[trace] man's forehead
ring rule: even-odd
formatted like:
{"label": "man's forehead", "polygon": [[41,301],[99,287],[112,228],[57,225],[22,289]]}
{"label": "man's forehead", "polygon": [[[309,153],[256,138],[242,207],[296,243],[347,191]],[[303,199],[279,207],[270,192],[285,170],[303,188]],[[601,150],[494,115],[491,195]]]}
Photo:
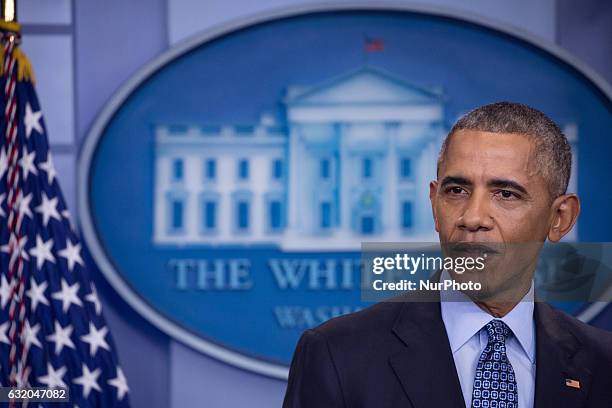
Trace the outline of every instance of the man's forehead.
{"label": "man's forehead", "polygon": [[512,176],[526,179],[534,174],[533,158],[534,146],[532,141],[527,136],[519,134],[495,133],[476,130],[461,130],[453,134],[442,165],[444,173],[461,173],[465,176],[479,176],[502,177]]}

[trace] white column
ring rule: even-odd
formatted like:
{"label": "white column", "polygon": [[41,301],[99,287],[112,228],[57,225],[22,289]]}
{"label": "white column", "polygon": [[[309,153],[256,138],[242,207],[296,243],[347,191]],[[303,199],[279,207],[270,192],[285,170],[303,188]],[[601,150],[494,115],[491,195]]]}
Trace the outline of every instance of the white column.
{"label": "white column", "polygon": [[292,125],[289,130],[288,153],[288,158],[289,162],[287,167],[288,171],[288,222],[287,231],[288,235],[293,235],[297,233],[300,228],[299,221],[299,215],[301,204],[300,189],[305,187],[304,179],[300,184],[301,172],[299,162],[301,158],[299,153],[301,152],[301,144],[299,140],[299,129],[298,125]]}
{"label": "white column", "polygon": [[264,154],[251,157],[251,168],[252,176],[250,179],[250,189],[252,193],[252,198],[250,220],[252,227],[252,237],[254,240],[263,239],[265,232],[265,223],[267,219],[264,197],[266,191],[266,187],[270,185],[269,174],[270,160],[267,155]]}
{"label": "white column", "polygon": [[399,237],[399,205],[398,201],[399,171],[399,160],[397,148],[398,127],[386,127],[387,151],[387,176],[385,179],[385,194],[383,198],[383,228],[387,237]]}
{"label": "white column", "polygon": [[169,189],[169,173],[170,162],[169,158],[156,152],[155,166],[156,166],[155,178],[154,211],[154,241],[157,242],[167,237],[166,231],[167,215],[169,213],[166,195]]}
{"label": "white column", "polygon": [[185,238],[189,241],[194,241],[198,239],[201,222],[199,211],[200,178],[198,173],[201,169],[199,157],[191,155],[183,157],[184,166],[183,175],[183,183],[187,196],[184,211],[184,220]]}
{"label": "white column", "polygon": [[348,152],[346,147],[350,136],[350,129],[348,124],[339,124],[338,128],[339,138],[339,156],[341,168],[340,171],[340,191],[340,229],[343,234],[350,235],[351,208],[350,197],[349,169],[348,166]]}
{"label": "white column", "polygon": [[232,231],[233,209],[232,193],[235,188],[235,159],[232,154],[223,153],[219,152],[217,159],[217,177],[216,184],[219,195],[218,222],[218,240],[227,240],[231,238]]}

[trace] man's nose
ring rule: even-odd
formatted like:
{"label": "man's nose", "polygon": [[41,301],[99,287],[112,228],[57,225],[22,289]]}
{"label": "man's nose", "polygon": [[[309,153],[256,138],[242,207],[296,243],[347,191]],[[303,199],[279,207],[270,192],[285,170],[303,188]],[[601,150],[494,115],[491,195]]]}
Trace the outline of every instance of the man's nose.
{"label": "man's nose", "polygon": [[488,231],[493,228],[493,218],[491,217],[488,197],[486,193],[482,192],[472,193],[466,205],[462,214],[457,221],[457,226],[459,229],[471,232]]}

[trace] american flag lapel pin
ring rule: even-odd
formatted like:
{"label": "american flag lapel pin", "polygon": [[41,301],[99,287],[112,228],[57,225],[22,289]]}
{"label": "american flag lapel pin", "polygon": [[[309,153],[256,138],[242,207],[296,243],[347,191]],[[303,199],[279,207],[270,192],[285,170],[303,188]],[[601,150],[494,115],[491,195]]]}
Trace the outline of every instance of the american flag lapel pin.
{"label": "american flag lapel pin", "polygon": [[574,379],[566,378],[565,381],[565,385],[568,387],[579,389],[581,388],[580,383],[579,381]]}

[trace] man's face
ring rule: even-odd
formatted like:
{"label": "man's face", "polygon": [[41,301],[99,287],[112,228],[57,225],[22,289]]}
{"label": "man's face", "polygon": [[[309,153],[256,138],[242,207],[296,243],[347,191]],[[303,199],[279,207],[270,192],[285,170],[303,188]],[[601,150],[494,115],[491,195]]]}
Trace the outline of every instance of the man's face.
{"label": "man's face", "polygon": [[[438,180],[431,184],[430,193],[436,228],[442,244],[453,243],[491,243],[493,248],[499,250],[496,263],[489,254],[488,273],[479,275],[479,280],[493,292],[506,289],[513,279],[530,280],[537,258],[537,254],[548,233],[551,220],[551,199],[546,181],[534,169],[538,168],[534,161],[534,145],[525,135],[494,133],[472,130],[460,130],[453,135],[444,160],[439,169]],[[491,273],[491,267],[497,266],[497,273]],[[507,268],[510,260],[512,264],[511,270],[498,268]]]}

